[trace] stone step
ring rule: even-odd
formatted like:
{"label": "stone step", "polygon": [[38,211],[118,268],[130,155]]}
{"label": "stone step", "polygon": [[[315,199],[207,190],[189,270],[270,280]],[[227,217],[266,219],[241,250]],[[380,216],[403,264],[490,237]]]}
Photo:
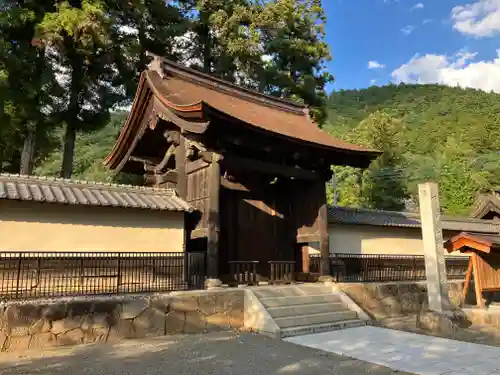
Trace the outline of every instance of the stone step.
{"label": "stone step", "polygon": [[322,294],[318,295],[313,295],[293,296],[271,297],[259,298],[260,302],[267,308],[300,305],[308,304],[327,303],[335,303],[340,302],[340,296],[333,294]]}
{"label": "stone step", "polygon": [[299,326],[303,326],[326,323],[333,323],[338,321],[349,320],[353,320],[358,318],[357,313],[353,311],[348,310],[344,311],[313,314],[275,318],[274,320],[280,329]]}
{"label": "stone step", "polygon": [[331,323],[327,323],[307,325],[285,328],[279,331],[279,337],[282,338],[305,335],[337,330],[356,327],[363,326],[367,325],[367,322],[363,320],[354,319],[350,320],[339,321]]}
{"label": "stone step", "polygon": [[253,291],[255,295],[259,298],[277,297],[296,296],[300,296],[314,294],[314,295],[327,294],[332,294],[332,288],[321,284],[317,286],[315,285],[300,285],[282,286],[264,287],[254,288]]}
{"label": "stone step", "polygon": [[268,308],[267,310],[272,317],[275,318],[295,316],[332,312],[345,311],[349,311],[342,303],[338,302],[330,303],[321,303],[305,304],[288,306],[272,307]]}

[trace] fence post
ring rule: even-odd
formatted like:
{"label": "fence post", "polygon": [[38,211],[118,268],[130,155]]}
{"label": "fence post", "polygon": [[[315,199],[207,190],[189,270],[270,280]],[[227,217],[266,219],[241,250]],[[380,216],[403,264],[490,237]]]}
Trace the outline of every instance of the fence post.
{"label": "fence post", "polygon": [[[38,258],[37,260],[36,283],[35,287],[37,288],[40,284],[41,270],[41,258]],[[32,284],[31,287],[33,287]]]}
{"label": "fence post", "polygon": [[20,251],[19,255],[17,271],[16,291],[16,299],[18,298],[20,282],[21,271],[22,259],[22,254]]}
{"label": "fence post", "polygon": [[80,260],[80,284],[83,285],[84,281],[84,260],[82,257]]}
{"label": "fence post", "polygon": [[120,253],[118,253],[117,258],[118,258],[117,271],[117,281],[116,290],[116,294],[119,294],[121,279],[121,258]]}
{"label": "fence post", "polygon": [[[334,253],[335,257],[335,282],[339,282],[340,277],[339,274],[339,269],[340,269],[339,265],[338,254],[336,253]],[[330,266],[331,268],[331,265]],[[333,272],[332,273],[333,275]]]}
{"label": "fence post", "polygon": [[383,273],[383,269],[382,267],[383,257],[379,255],[377,256],[378,258],[377,266],[378,270],[378,277],[379,281],[382,281],[383,279],[382,277]]}

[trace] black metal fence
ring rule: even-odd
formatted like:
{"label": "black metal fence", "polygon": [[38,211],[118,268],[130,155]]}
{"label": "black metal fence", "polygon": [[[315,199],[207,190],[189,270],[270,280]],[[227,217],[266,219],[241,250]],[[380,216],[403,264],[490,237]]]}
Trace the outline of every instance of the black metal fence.
{"label": "black metal fence", "polygon": [[205,277],[205,253],[155,253],[67,252],[0,252],[0,300],[5,300],[44,297],[154,292],[195,289],[203,288]]}
{"label": "black metal fence", "polygon": [[[390,255],[368,254],[350,254],[336,253],[330,255],[330,265],[331,275],[337,280],[341,282],[376,282],[399,281],[421,281],[426,279],[424,256],[416,255]],[[450,257],[446,257],[446,266],[448,279],[464,279],[467,271],[468,263],[468,258]],[[315,273],[319,273],[320,269],[320,254],[310,255],[310,272]]]}

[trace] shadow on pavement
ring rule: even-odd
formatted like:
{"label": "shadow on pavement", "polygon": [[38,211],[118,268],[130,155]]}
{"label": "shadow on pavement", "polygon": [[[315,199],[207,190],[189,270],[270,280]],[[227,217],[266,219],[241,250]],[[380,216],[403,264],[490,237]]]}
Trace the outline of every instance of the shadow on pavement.
{"label": "shadow on pavement", "polygon": [[62,374],[81,375],[113,374],[142,375],[169,374],[176,375],[214,374],[219,375],[239,374],[246,375],[290,374],[315,375],[334,374],[338,375],[377,374],[404,374],[381,366],[309,348],[254,334],[238,334],[225,332],[202,335],[187,335],[123,341],[114,345],[108,344],[88,345],[53,349],[42,352],[10,353],[0,355],[0,375],[58,375]]}

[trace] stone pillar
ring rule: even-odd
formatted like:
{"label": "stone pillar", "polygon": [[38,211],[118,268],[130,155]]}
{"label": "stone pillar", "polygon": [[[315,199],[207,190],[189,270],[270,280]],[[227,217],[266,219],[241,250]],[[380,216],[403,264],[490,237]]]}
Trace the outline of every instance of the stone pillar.
{"label": "stone pillar", "polygon": [[427,182],[429,183],[419,184],[419,200],[422,230],[422,235],[424,247],[425,264],[429,305],[430,310],[442,313],[449,311],[450,307],[443,242],[438,187],[437,183]]}

